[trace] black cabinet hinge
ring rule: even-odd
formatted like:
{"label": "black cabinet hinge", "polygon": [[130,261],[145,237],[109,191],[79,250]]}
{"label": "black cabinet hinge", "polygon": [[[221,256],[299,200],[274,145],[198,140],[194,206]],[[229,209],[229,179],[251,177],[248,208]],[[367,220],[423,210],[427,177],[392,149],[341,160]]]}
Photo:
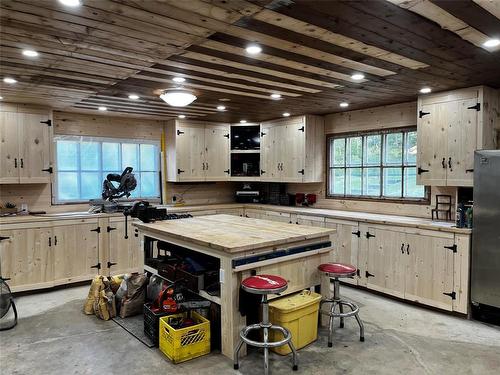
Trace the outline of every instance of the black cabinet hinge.
{"label": "black cabinet hinge", "polygon": [[372,237],[376,237],[376,236],[372,234],[367,231],[366,234],[366,238],[368,239]]}
{"label": "black cabinet hinge", "polygon": [[10,238],[11,237],[0,236],[0,241],[2,241]]}
{"label": "black cabinet hinge", "polygon": [[365,271],[365,276],[366,278],[373,277],[376,275],[372,274],[367,271]]}
{"label": "black cabinet hinge", "polygon": [[360,276],[360,269],[357,269],[356,272],[356,274],[359,278]]}
{"label": "black cabinet hinge", "polygon": [[95,268],[99,270],[101,269],[101,264],[100,262],[95,265],[93,266],[90,266],[90,268]]}
{"label": "black cabinet hinge", "polygon": [[49,119],[45,121],[40,121],[40,123],[45,124],[48,126],[52,126],[52,121]]}
{"label": "black cabinet hinge", "polygon": [[51,174],[53,173],[53,169],[52,167],[48,167],[50,168],[42,169],[42,171],[47,172]]}
{"label": "black cabinet hinge", "polygon": [[261,175],[267,172],[261,169],[260,172]]}
{"label": "black cabinet hinge", "polygon": [[452,298],[452,300],[455,300],[456,298],[456,294],[453,290],[453,292],[447,293],[443,293],[443,294],[448,296]]}
{"label": "black cabinet hinge", "polygon": [[185,133],[183,131],[177,130],[177,135],[180,135]]}
{"label": "black cabinet hinge", "polygon": [[107,268],[110,268],[112,266],[117,264],[118,263],[114,263],[109,261],[107,263]]}
{"label": "black cabinet hinge", "polygon": [[352,234],[357,236],[359,238],[361,235],[361,231],[359,230],[355,232],[352,232]]}
{"label": "black cabinet hinge", "polygon": [[50,236],[48,239],[48,246],[51,247],[52,245],[52,240]]}
{"label": "black cabinet hinge", "polygon": [[476,111],[480,111],[481,106],[480,103],[477,103],[476,105],[469,107],[466,108],[469,109],[475,109]]}
{"label": "black cabinet hinge", "polygon": [[224,137],[229,139],[230,135],[229,134],[225,134]]}
{"label": "black cabinet hinge", "polygon": [[305,127],[303,126],[297,130],[304,132],[305,131]]}
{"label": "black cabinet hinge", "polygon": [[114,227],[107,226],[106,230],[108,233],[112,231],[117,229],[118,228]]}
{"label": "black cabinet hinge", "polygon": [[444,246],[445,249],[448,249],[453,251],[453,253],[457,253],[457,245],[455,244],[451,246]]}
{"label": "black cabinet hinge", "polygon": [[426,115],[430,114],[430,112],[423,112],[421,109],[419,112],[419,118],[421,118],[425,116]]}
{"label": "black cabinet hinge", "polygon": [[180,174],[186,172],[184,170],[178,169],[177,170],[177,174]]}
{"label": "black cabinet hinge", "polygon": [[417,172],[419,176],[420,174],[428,172],[430,171],[427,169],[423,169],[420,167],[419,166]]}
{"label": "black cabinet hinge", "polygon": [[261,137],[266,135],[267,133],[262,132],[260,133]]}
{"label": "black cabinet hinge", "polygon": [[298,171],[298,173],[304,175],[305,171],[306,170],[302,169]]}
{"label": "black cabinet hinge", "polygon": [[101,232],[100,227],[99,225],[98,227],[89,231],[99,233]]}
{"label": "black cabinet hinge", "polygon": [[226,169],[228,170],[224,170],[224,173],[230,174],[230,169]]}

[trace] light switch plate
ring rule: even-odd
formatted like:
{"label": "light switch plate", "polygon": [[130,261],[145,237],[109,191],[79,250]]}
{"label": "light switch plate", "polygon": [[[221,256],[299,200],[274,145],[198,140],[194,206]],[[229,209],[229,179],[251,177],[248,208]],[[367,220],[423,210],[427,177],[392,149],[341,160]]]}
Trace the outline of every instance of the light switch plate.
{"label": "light switch plate", "polygon": [[224,283],[224,270],[222,269],[220,269],[219,274],[219,279],[220,283]]}

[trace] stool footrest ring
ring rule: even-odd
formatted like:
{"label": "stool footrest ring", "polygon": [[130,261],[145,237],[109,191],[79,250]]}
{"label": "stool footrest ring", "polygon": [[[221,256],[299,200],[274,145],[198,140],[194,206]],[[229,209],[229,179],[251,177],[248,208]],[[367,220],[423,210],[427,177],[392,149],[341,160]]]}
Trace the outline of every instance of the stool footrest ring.
{"label": "stool footrest ring", "polygon": [[[260,324],[253,324],[242,329],[240,333],[240,338],[247,344],[255,347],[266,348],[270,348],[282,346],[287,344],[292,340],[291,333],[285,328],[280,326],[272,325],[268,326]],[[284,338],[283,340],[272,342],[261,342],[252,340],[246,337],[249,332],[253,330],[261,329],[266,328],[273,330],[278,330],[283,334]]]}

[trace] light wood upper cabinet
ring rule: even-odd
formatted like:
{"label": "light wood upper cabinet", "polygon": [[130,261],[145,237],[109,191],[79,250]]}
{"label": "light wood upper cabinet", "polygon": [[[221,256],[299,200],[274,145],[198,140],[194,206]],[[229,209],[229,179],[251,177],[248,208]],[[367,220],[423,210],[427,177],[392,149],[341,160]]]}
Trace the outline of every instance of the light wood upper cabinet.
{"label": "light wood upper cabinet", "polygon": [[50,172],[50,127],[48,121],[51,117],[50,111],[36,109],[31,111],[27,108],[23,108],[16,105],[7,104],[1,106],[0,117],[0,183],[50,183],[51,179]]}
{"label": "light wood upper cabinet", "polygon": [[186,121],[172,120],[167,125],[166,137],[167,159],[167,178],[169,182],[210,181],[225,181],[229,180],[229,124],[215,124],[192,121]]}
{"label": "light wood upper cabinet", "polygon": [[498,148],[497,139],[497,132],[500,127],[499,102],[499,91],[484,86],[418,97],[418,105],[417,135],[418,133],[417,183],[421,185],[442,186],[473,186],[473,155],[475,150]]}
{"label": "light wood upper cabinet", "polygon": [[323,178],[325,146],[324,123],[322,117],[308,115],[265,122],[261,124],[262,133],[261,140],[261,180],[276,182],[321,182]]}

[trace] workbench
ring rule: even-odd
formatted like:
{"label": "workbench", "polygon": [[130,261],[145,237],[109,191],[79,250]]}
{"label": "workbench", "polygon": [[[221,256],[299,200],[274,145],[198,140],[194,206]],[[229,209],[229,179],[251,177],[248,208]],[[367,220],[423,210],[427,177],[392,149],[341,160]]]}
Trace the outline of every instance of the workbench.
{"label": "workbench", "polygon": [[[169,220],[152,223],[133,223],[138,229],[143,249],[148,252],[155,241],[161,241],[217,258],[220,262],[220,297],[211,296],[202,290],[199,294],[221,306],[221,352],[232,360],[234,348],[239,340],[239,332],[246,323],[246,318],[242,317],[238,309],[239,293],[241,280],[249,276],[254,272],[258,274],[276,274],[288,280],[288,288],[283,294],[297,292],[321,284],[321,278],[316,266],[332,259],[332,250],[330,235],[336,233],[334,229],[321,228],[309,226],[292,226],[286,223],[221,214],[183,219]],[[145,270],[152,273],[158,273],[155,269],[145,265]],[[328,292],[330,288],[321,288]]]}

